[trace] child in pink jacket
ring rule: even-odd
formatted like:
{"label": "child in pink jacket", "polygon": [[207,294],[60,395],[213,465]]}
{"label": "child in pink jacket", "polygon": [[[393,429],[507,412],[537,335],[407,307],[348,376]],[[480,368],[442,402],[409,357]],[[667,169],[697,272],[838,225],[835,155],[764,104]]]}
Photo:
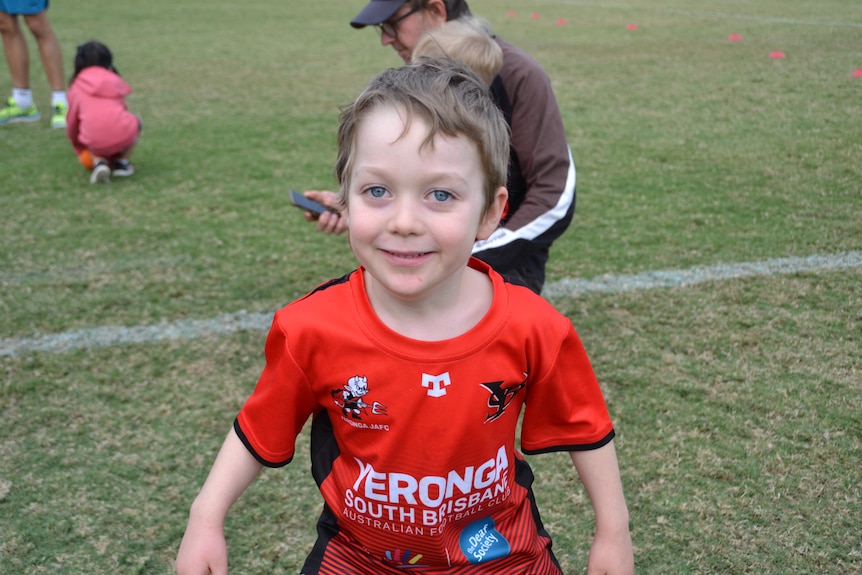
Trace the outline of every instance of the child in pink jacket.
{"label": "child in pink jacket", "polygon": [[127,110],[125,100],[131,89],[113,66],[111,51],[103,44],[94,40],[78,46],[75,61],[75,69],[68,91],[67,135],[82,164],[91,170],[90,183],[109,183],[111,176],[131,176],[135,171],[129,159],[141,132],[141,119]]}

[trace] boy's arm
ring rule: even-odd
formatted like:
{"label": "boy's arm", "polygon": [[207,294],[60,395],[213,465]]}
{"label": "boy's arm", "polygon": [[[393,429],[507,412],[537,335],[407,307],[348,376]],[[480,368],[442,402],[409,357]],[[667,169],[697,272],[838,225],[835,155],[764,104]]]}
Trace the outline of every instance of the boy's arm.
{"label": "boy's arm", "polygon": [[634,571],[633,547],[629,530],[629,516],[623,492],[619,469],[613,441],[596,450],[570,452],[571,457],[590,498],[596,518],[596,529],[588,560],[587,575],[631,575]]}
{"label": "boy's arm", "polygon": [[187,528],[179,549],[176,561],[176,570],[179,575],[202,575],[210,573],[217,575],[228,575],[227,549],[223,527],[225,518],[230,508],[261,470],[262,466],[251,454],[236,434],[232,427],[200,492],[192,504]]}

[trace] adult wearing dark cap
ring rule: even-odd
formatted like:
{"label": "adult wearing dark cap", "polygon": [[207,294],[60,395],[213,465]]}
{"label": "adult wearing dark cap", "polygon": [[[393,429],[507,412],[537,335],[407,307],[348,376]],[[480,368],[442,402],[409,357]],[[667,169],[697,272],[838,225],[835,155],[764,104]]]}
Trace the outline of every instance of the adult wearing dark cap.
{"label": "adult wearing dark cap", "polygon": [[[545,268],[551,244],[565,231],[571,221],[575,206],[575,167],[567,141],[558,105],[547,74],[537,61],[524,52],[499,38],[495,37],[503,52],[502,68],[491,86],[493,96],[503,111],[512,131],[512,140],[508,183],[509,197],[508,213],[501,226],[489,239],[476,243],[474,255],[488,263],[502,274],[519,278],[539,294],[545,281]],[[376,26],[380,30],[382,46],[390,45],[409,64],[413,47],[424,33],[446,21],[470,15],[469,6],[462,0],[370,0],[351,22],[352,27]]]}
{"label": "adult wearing dark cap", "polygon": [[[504,114],[512,132],[508,185],[509,197],[508,212],[499,229],[489,238],[474,245],[474,255],[488,263],[502,274],[520,279],[535,292],[541,293],[550,246],[569,226],[575,209],[576,173],[559,110],[548,75],[534,58],[496,36],[503,53],[503,64],[491,87],[491,92]],[[354,27],[377,26],[383,46],[391,46],[405,62],[410,62],[413,48],[423,34],[447,21],[471,15],[468,5],[462,0],[371,0],[350,23]],[[326,212],[316,218],[318,230],[328,233],[343,233],[347,223],[336,213]],[[309,196],[331,206],[336,203],[332,192],[308,191]]]}

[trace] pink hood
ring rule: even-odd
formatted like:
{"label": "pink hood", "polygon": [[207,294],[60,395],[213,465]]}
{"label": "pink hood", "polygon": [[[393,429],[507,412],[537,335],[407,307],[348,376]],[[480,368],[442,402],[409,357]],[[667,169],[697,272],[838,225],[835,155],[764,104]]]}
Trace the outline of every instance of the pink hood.
{"label": "pink hood", "polygon": [[120,76],[113,72],[104,68],[96,66],[92,66],[81,71],[73,82],[73,86],[83,93],[94,97],[114,99],[122,99],[129,95],[132,91],[128,85]]}

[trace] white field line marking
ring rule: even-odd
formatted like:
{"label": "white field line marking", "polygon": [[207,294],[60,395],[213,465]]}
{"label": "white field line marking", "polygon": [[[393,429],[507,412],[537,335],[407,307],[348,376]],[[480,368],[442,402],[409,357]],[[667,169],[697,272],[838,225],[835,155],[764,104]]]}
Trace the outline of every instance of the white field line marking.
{"label": "white field line marking", "polygon": [[[862,250],[836,254],[781,258],[757,262],[692,267],[688,269],[651,271],[632,275],[605,275],[590,279],[565,279],[547,284],[542,294],[549,299],[582,296],[590,294],[609,294],[643,290],[691,286],[707,282],[798,273],[806,273],[862,267]],[[144,326],[106,326],[26,338],[9,338],[0,340],[0,357],[12,357],[31,352],[63,352],[79,349],[229,335],[239,331],[264,331],[270,327],[274,313],[240,311],[209,319],[181,321]]]}
{"label": "white field line marking", "polygon": [[273,318],[273,313],[257,313],[242,311],[231,314],[225,314],[214,318],[201,320],[183,320],[171,323],[164,322],[159,324],[129,327],[123,326],[110,326],[82,329],[28,338],[12,338],[0,340],[0,356],[15,356],[30,352],[62,352],[85,348],[94,348],[137,343],[149,343],[167,340],[178,340],[230,335],[240,331],[261,331],[269,328]]}
{"label": "white field line marking", "polygon": [[788,257],[756,262],[729,264],[718,264],[711,266],[696,266],[688,269],[651,271],[623,276],[605,275],[590,279],[565,279],[545,285],[543,295],[548,298],[575,297],[596,293],[619,293],[629,291],[690,286],[711,281],[718,281],[761,276],[770,276],[803,272],[816,272],[847,268],[862,267],[862,250],[829,255],[816,255],[805,257]]}
{"label": "white field line marking", "polygon": [[807,20],[782,17],[707,11],[689,10],[655,7],[646,7],[642,5],[637,6],[619,3],[597,2],[574,0],[558,0],[559,4],[609,9],[644,11],[649,11],[667,14],[687,16],[710,17],[721,19],[745,20],[775,24],[808,25],[814,26],[862,28],[862,23],[843,21]]}
{"label": "white field line marking", "polygon": [[170,268],[182,264],[191,263],[191,258],[184,256],[179,257],[138,260],[127,260],[111,265],[97,264],[89,266],[61,266],[45,269],[35,269],[21,273],[12,274],[0,271],[0,285],[21,285],[57,281],[60,277],[64,281],[71,281],[89,279],[101,275],[116,273],[122,271],[146,270],[146,273],[152,273],[153,270]]}

